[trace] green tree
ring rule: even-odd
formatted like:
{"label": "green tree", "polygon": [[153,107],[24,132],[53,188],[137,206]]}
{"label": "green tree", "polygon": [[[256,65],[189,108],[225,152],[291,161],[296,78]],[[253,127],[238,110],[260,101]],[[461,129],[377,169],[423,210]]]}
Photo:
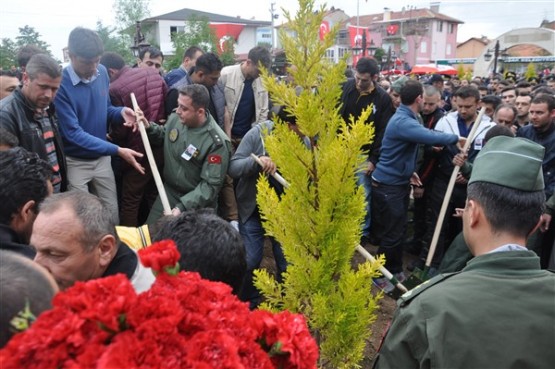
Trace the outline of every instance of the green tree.
{"label": "green tree", "polygon": [[132,38],[135,32],[135,25],[137,21],[140,21],[150,15],[150,0],[114,0],[113,7],[117,29],[124,34],[128,35]]}
{"label": "green tree", "polygon": [[459,64],[457,67],[457,75],[460,80],[461,78],[461,80],[465,78],[464,75],[465,77],[466,72],[465,68],[463,64]]}
{"label": "green tree", "polygon": [[27,25],[19,28],[19,34],[16,38],[15,44],[18,49],[26,45],[34,45],[42,49],[47,52],[51,57],[52,55],[50,49],[50,45],[41,39],[40,33],[36,31],[33,27]]}
{"label": "green tree", "polygon": [[215,33],[209,26],[209,21],[207,17],[200,17],[194,14],[184,21],[184,31],[175,33],[171,35],[175,51],[175,56],[168,61],[166,68],[168,70],[176,68],[182,63],[184,51],[191,46],[197,46],[206,51],[213,51],[217,50],[217,42]]}
{"label": "green tree", "polygon": [[117,31],[115,27],[104,26],[101,21],[97,21],[96,27],[96,31],[103,42],[105,51],[109,51],[118,53],[120,55],[130,64],[134,63],[135,59],[132,53],[130,48],[131,44],[128,43],[124,37],[121,37],[121,34]]}
{"label": "green tree", "polygon": [[227,37],[223,43],[223,50],[219,56],[224,66],[232,65],[235,64],[235,40],[231,37]]}
{"label": "green tree", "polygon": [[272,133],[265,138],[265,147],[290,185],[279,199],[265,176],[260,177],[257,185],[258,193],[257,201],[264,221],[265,230],[281,243],[288,265],[281,285],[264,270],[255,271],[255,284],[265,297],[264,309],[299,312],[305,315],[311,330],[320,347],[320,368],[359,368],[367,338],[371,335],[370,325],[376,317],[377,300],[382,296],[370,294],[372,278],[378,275],[378,264],[384,261],[360,264],[355,271],[350,265],[360,237],[365,211],[364,189],[357,185],[355,172],[361,169],[365,156],[361,147],[373,140],[374,126],[365,124],[372,107],[365,110],[357,120],[352,119],[348,127],[339,113],[340,85],[345,80],[346,56],[337,65],[325,59],[326,50],[334,44],[337,26],[320,42],[318,35],[325,8],[314,11],[314,0],[299,0],[299,9],[294,19],[284,10],[288,27],[294,38],[281,29],[279,36],[289,63],[298,67],[290,70],[296,85],[280,83],[263,70],[263,83],[276,104],[285,107],[285,111],[296,116],[298,127],[309,139],[312,144],[310,150],[299,140],[298,136],[279,120]]}
{"label": "green tree", "polygon": [[387,55],[385,50],[381,48],[377,48],[374,54],[373,58],[381,65],[383,56]]}
{"label": "green tree", "polygon": [[2,38],[0,48],[0,66],[4,69],[9,69],[13,65],[17,65],[16,57],[17,49],[16,45],[15,45],[14,41],[9,38]]}

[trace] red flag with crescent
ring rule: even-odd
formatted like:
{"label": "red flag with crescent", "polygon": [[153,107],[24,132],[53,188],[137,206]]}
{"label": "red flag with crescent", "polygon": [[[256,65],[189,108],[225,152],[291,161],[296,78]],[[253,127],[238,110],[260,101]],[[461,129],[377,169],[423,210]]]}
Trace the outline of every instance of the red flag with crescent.
{"label": "red flag with crescent", "polygon": [[392,24],[387,27],[387,33],[390,35],[395,35],[397,32],[399,28],[399,25],[395,24]]}
{"label": "red flag with crescent", "polygon": [[349,30],[350,42],[351,47],[361,48],[362,46],[362,36],[365,32],[366,34],[367,41],[369,35],[366,27],[363,27],[349,26],[348,29]]}
{"label": "red flag with crescent", "polygon": [[241,33],[245,26],[244,24],[224,23],[210,23],[209,26],[215,33],[218,40],[219,40],[220,52],[223,52],[223,43],[230,37],[237,41]]}
{"label": "red flag with crescent", "polygon": [[319,36],[320,40],[323,40],[325,36],[329,33],[330,29],[330,26],[328,21],[323,20],[320,25]]}

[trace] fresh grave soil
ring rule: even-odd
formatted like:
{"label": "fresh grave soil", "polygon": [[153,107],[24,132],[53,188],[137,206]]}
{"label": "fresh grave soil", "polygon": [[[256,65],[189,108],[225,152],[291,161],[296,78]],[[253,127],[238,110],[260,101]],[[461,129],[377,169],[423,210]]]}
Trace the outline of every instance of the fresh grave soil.
{"label": "fresh grave soil", "polygon": [[[367,341],[364,358],[361,364],[362,369],[371,368],[373,360],[379,348],[383,336],[393,317],[396,307],[396,301],[384,294],[382,299],[378,302],[377,319],[371,327],[372,332],[370,337]],[[266,240],[265,244],[264,255],[261,267],[266,269],[271,273],[275,273],[276,269],[270,241]],[[352,263],[353,268],[367,260],[356,251]],[[412,255],[404,253],[404,263],[405,267],[409,265],[416,258]],[[376,255],[377,247],[372,245],[365,247],[372,255]],[[379,289],[373,285],[371,293],[375,294],[379,293]],[[410,273],[405,270],[407,277]]]}

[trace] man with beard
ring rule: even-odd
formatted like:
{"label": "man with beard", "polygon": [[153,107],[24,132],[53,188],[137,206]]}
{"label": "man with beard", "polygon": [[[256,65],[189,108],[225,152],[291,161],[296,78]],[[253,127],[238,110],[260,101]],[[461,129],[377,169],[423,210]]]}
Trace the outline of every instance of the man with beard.
{"label": "man with beard", "polygon": [[[172,215],[178,215],[183,211],[209,207],[216,208],[218,195],[223,185],[229,162],[231,149],[229,139],[208,112],[210,100],[209,92],[205,86],[197,84],[183,86],[179,91],[177,111],[171,115],[164,126],[149,122],[142,117],[140,124],[144,124],[152,146],[164,146],[164,185],[172,211]],[[159,219],[163,212],[160,195],[157,197],[147,220],[147,224],[153,224]]]}
{"label": "man with beard", "polygon": [[[544,191],[547,200],[554,194],[555,186],[555,97],[543,94],[534,98],[531,103],[530,112],[531,124],[519,129],[517,136],[527,138],[541,145],[545,148],[545,154],[542,167],[545,185]],[[553,248],[553,241],[555,237],[555,228],[552,215],[549,211],[542,216],[542,224],[539,232],[532,236],[529,242],[529,248],[535,251],[541,258],[541,264],[543,268],[547,268],[549,257]]]}
{"label": "man with beard", "polygon": [[373,104],[372,112],[367,120],[367,124],[373,123],[375,131],[372,144],[369,143],[365,148],[369,150],[368,160],[365,165],[365,168],[357,173],[358,179],[358,184],[364,187],[365,193],[365,199],[367,203],[367,212],[363,226],[361,243],[364,247],[370,240],[371,214],[371,194],[372,190],[371,177],[379,158],[382,141],[385,129],[388,122],[395,110],[390,97],[376,82],[379,75],[379,68],[377,63],[374,59],[363,57],[357,62],[355,74],[355,78],[350,78],[342,85],[341,108],[340,113],[345,121],[349,124],[351,118],[358,119],[364,109]]}
{"label": "man with beard", "polygon": [[35,54],[28,62],[23,77],[22,87],[18,88],[7,98],[0,100],[0,126],[19,139],[19,145],[29,151],[36,153],[52,167],[53,173],[52,182],[55,192],[65,191],[67,187],[67,181],[65,159],[62,146],[62,142],[58,127],[58,120],[52,109],[48,108],[56,95],[62,79],[60,67],[56,61],[47,55],[43,54]]}

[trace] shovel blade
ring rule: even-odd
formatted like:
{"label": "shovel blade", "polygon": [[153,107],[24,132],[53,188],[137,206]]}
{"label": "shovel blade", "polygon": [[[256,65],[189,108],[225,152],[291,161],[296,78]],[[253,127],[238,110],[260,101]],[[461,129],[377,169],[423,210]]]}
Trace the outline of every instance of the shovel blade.
{"label": "shovel blade", "polygon": [[[395,300],[397,300],[405,293],[396,287],[392,291],[388,292],[385,292],[386,296],[387,296]],[[403,285],[409,289],[405,284],[403,281]]]}

